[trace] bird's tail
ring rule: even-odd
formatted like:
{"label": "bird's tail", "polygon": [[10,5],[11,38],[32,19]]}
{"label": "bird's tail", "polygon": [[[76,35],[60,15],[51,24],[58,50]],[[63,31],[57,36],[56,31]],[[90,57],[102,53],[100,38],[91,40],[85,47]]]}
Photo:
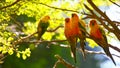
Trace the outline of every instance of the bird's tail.
{"label": "bird's tail", "polygon": [[38,33],[37,41],[38,40],[40,40],[41,39],[42,33]]}
{"label": "bird's tail", "polygon": [[76,45],[71,45],[71,49],[72,53],[75,63],[76,63]]}
{"label": "bird's tail", "polygon": [[42,35],[40,34],[42,33],[38,33],[37,42],[36,40],[35,47],[38,47],[39,43],[40,40]]}
{"label": "bird's tail", "polygon": [[116,66],[116,63],[113,58],[109,50],[109,47],[104,47],[106,48],[103,48],[105,52],[107,55],[107,57],[108,55]]}
{"label": "bird's tail", "polygon": [[85,61],[86,58],[85,51],[85,44],[84,40],[80,40],[80,46],[82,50],[82,54]]}

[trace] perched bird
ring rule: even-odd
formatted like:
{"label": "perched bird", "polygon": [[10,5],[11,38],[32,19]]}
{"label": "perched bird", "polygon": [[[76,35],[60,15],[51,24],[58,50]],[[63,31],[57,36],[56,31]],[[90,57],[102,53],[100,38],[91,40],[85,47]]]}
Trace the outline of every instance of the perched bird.
{"label": "perched bird", "polygon": [[39,43],[39,41],[41,38],[41,37],[46,31],[49,25],[50,16],[46,15],[48,16],[43,16],[45,17],[41,18],[38,24],[37,31],[38,36],[37,39],[37,44],[36,42],[35,47],[37,47]]}
{"label": "perched bird", "polygon": [[39,21],[37,29],[38,36],[37,39],[40,40],[41,36],[45,33],[49,25],[50,16],[45,16]]}
{"label": "perched bird", "polygon": [[69,42],[72,53],[73,57],[75,61],[76,64],[76,51],[77,39],[75,35],[75,32],[71,24],[71,19],[69,18],[65,18],[65,27],[64,31],[65,37],[66,37],[68,42]]}
{"label": "perched bird", "polygon": [[116,65],[116,64],[109,50],[109,47],[106,36],[104,31],[100,26],[95,19],[94,19],[90,20],[89,26],[90,28],[90,35],[93,39],[97,41],[96,43],[100,46],[102,47],[106,54],[106,55],[110,57],[115,65]]}
{"label": "perched bird", "polygon": [[86,36],[85,30],[86,32],[85,26],[86,28],[85,22],[80,19],[79,18],[77,14],[73,13],[71,18],[72,20],[72,27],[74,27],[74,31],[76,31],[76,38],[77,36],[80,40],[80,46],[82,50],[82,52],[84,59],[86,58],[85,53],[85,46],[84,48],[85,44],[85,38],[86,40],[85,34]]}

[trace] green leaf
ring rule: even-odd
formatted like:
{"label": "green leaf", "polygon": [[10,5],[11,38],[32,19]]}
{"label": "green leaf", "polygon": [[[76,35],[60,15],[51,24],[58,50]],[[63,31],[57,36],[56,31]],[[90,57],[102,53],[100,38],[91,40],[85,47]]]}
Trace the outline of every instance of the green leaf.
{"label": "green leaf", "polygon": [[31,52],[30,49],[31,48],[27,48],[25,51],[26,56],[30,57]]}
{"label": "green leaf", "polygon": [[18,51],[16,55],[19,59],[20,57],[20,53]]}
{"label": "green leaf", "polygon": [[2,54],[6,54],[7,52],[8,51],[4,50],[3,49]]}
{"label": "green leaf", "polygon": [[24,54],[22,54],[23,61],[24,60],[26,60],[27,56]]}
{"label": "green leaf", "polygon": [[3,49],[3,47],[0,47],[0,53]]}
{"label": "green leaf", "polygon": [[8,39],[9,43],[10,42],[14,40],[14,38],[10,37]]}
{"label": "green leaf", "polygon": [[4,48],[2,50],[2,54],[6,54],[7,52],[7,47],[5,45],[1,48]]}
{"label": "green leaf", "polygon": [[11,48],[8,50],[8,54],[12,55],[14,53],[13,48]]}
{"label": "green leaf", "polygon": [[5,2],[14,2],[16,0],[5,0]]}

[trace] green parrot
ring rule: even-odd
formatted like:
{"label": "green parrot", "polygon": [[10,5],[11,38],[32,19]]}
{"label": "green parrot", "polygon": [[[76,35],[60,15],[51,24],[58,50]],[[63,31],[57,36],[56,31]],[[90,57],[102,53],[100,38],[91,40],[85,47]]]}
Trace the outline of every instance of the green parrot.
{"label": "green parrot", "polygon": [[37,41],[35,45],[35,47],[37,47],[39,43],[39,39],[40,40],[42,35],[46,32],[47,29],[50,24],[49,22],[50,18],[50,16],[46,15],[48,16],[45,16],[41,19],[40,20],[38,24],[37,30],[38,38],[37,36]]}
{"label": "green parrot", "polygon": [[45,33],[49,25],[50,16],[46,15],[48,16],[43,17],[38,24],[37,31],[38,36],[37,39],[40,40],[41,36]]}

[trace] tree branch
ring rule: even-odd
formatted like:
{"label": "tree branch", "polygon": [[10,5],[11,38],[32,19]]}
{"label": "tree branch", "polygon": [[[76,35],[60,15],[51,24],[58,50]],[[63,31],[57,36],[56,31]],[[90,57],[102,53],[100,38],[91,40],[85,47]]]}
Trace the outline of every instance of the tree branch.
{"label": "tree branch", "polygon": [[110,44],[109,45],[110,47],[115,50],[119,52],[120,52],[120,49],[117,47]]}
{"label": "tree branch", "polygon": [[60,63],[61,63],[67,67],[68,68],[77,68],[73,65],[72,65],[66,61],[60,56],[59,55],[55,55],[55,56],[58,60],[55,64],[53,68],[57,68],[57,64]]}
{"label": "tree branch", "polygon": [[[42,3],[37,3],[45,6],[46,6],[50,8],[56,9],[64,11],[67,11],[79,13],[78,11],[67,9],[55,7]],[[35,3],[37,2],[32,2]]]}
{"label": "tree branch", "polygon": [[[105,19],[104,19],[101,17],[97,16],[95,12],[92,11],[94,10],[91,10],[88,6],[84,4],[85,8],[91,12],[91,16],[90,14],[86,14],[88,15],[88,18],[91,18],[89,17],[94,18],[101,22],[102,25],[109,31],[115,34],[119,41],[120,39],[120,33],[119,35],[120,32],[114,29],[115,28],[111,28],[106,24],[104,24],[106,23],[102,21],[106,20],[106,16],[108,19],[108,21],[109,19],[112,24],[114,23],[105,15]],[[101,10],[97,8],[98,10],[96,11],[101,11],[98,13],[102,13],[102,11]],[[104,14],[105,13],[101,14],[104,15]],[[117,28],[117,26],[114,27]],[[90,1],[90,3],[91,3],[91,2]],[[118,28],[118,30],[119,30],[119,29]]]}
{"label": "tree branch", "polygon": [[[105,53],[100,51],[98,52],[93,51],[85,50],[86,53],[91,54],[102,54],[107,55]],[[112,55],[117,57],[120,58],[120,56],[116,55],[117,54],[112,54]],[[79,48],[76,49],[80,52],[82,50]]]}
{"label": "tree branch", "polygon": [[95,10],[102,16],[103,16],[110,25],[113,26],[114,29],[120,31],[115,25],[108,17],[108,16],[99,9],[92,1],[93,0],[87,0],[88,2],[94,9]]}
{"label": "tree branch", "polygon": [[47,32],[54,32],[60,28],[63,28],[65,26],[59,26],[54,29],[52,30],[47,30]]}
{"label": "tree branch", "polygon": [[86,14],[85,12],[85,16],[86,15],[90,18],[94,18],[98,19],[105,28],[111,32],[113,32],[113,29],[109,28],[108,25],[105,24],[101,18],[96,15],[93,11],[94,10],[91,10],[88,6],[84,4],[85,8],[91,12],[93,14],[89,15],[91,14]]}
{"label": "tree branch", "polygon": [[17,0],[11,4],[6,6],[0,7],[0,10],[10,7],[14,5],[21,0]]}
{"label": "tree branch", "polygon": [[25,39],[29,38],[38,32],[35,32],[27,36],[17,40],[13,42],[13,45],[16,45],[25,41]]}
{"label": "tree branch", "polygon": [[[50,44],[56,44],[55,42],[64,42],[68,40],[52,40],[52,41],[39,41],[39,43],[50,43]],[[113,46],[113,45],[109,44],[110,47],[116,51],[120,52],[120,49],[118,47]],[[36,43],[36,41],[28,41],[29,42],[25,41],[26,43]],[[104,43],[94,40],[96,42],[102,43],[103,45],[106,45]],[[91,51],[90,52],[88,50],[86,50],[86,53],[91,53]],[[61,46],[61,45],[58,45],[62,47],[69,47],[69,46]],[[93,53],[97,54],[97,52],[92,51]],[[118,57],[118,56],[113,54],[113,55]],[[91,37],[88,38],[93,39]],[[100,52],[101,54],[104,54]],[[49,47],[49,46],[46,46]],[[99,52],[98,52],[99,53]],[[119,57],[120,58],[120,57]]]}
{"label": "tree branch", "polygon": [[111,0],[109,0],[109,1],[119,7],[120,7],[120,5],[119,5]]}
{"label": "tree branch", "polygon": [[[93,0],[87,0],[88,2],[94,9],[95,10],[106,19],[103,20],[105,20],[112,26],[113,30],[113,32],[120,41],[120,31],[118,27],[109,19],[105,13],[104,13],[98,8],[97,7],[92,1]],[[101,20],[99,19],[99,21],[103,21]]]}
{"label": "tree branch", "polygon": [[4,63],[4,61],[3,61],[8,55],[7,54],[5,55],[1,53],[0,54],[0,64]]}

